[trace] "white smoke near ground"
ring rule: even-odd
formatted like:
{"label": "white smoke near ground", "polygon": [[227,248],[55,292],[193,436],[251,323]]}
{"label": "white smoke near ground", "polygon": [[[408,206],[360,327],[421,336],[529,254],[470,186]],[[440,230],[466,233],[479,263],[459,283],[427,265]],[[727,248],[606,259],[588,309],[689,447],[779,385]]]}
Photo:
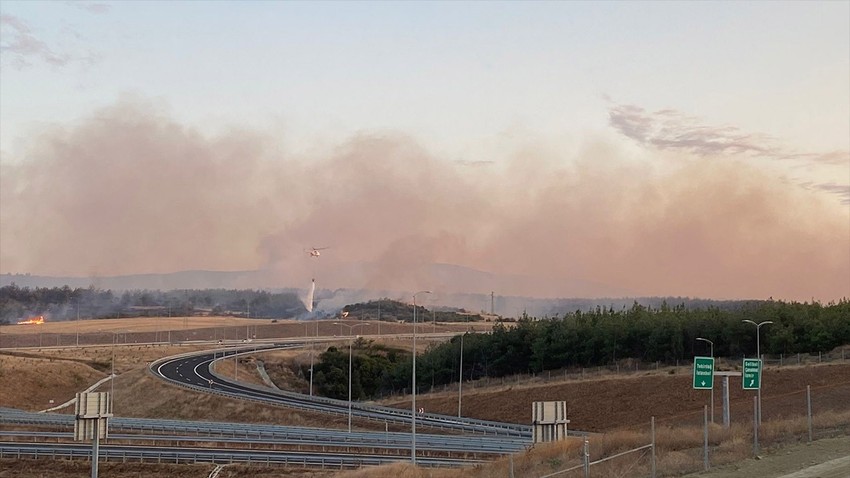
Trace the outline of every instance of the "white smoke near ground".
{"label": "white smoke near ground", "polygon": [[308,313],[313,312],[314,296],[315,290],[315,283],[314,279],[311,283],[306,296],[302,301],[303,302]]}
{"label": "white smoke near ground", "polygon": [[[669,295],[712,298],[838,299],[850,289],[850,208],[730,157],[694,159],[684,152],[638,151],[613,136],[588,137],[582,144],[537,144],[531,139],[508,160],[473,167],[439,159],[414,140],[401,134],[365,134],[350,139],[325,156],[292,155],[267,135],[238,129],[212,137],[174,121],[166,112],[143,101],[125,100],[72,124],[44,128],[24,152],[4,155],[0,177],[0,272],[26,272],[45,275],[99,276],[196,270],[263,270],[270,281],[263,287],[292,287],[314,277],[328,290],[343,288],[400,291],[430,289],[437,295],[462,292],[543,297],[580,297]],[[319,258],[309,258],[304,248],[329,245]]]}

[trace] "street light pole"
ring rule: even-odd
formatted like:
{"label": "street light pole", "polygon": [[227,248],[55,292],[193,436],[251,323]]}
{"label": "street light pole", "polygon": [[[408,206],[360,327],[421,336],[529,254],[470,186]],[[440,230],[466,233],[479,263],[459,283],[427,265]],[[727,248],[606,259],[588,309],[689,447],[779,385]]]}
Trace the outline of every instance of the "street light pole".
{"label": "street light pole", "polygon": [[342,323],[337,323],[338,325],[348,327],[350,336],[349,341],[349,370],[348,374],[349,378],[348,391],[348,432],[351,433],[352,429],[352,355],[353,333],[353,329],[360,326],[368,326],[370,323],[362,323],[350,325]]}
{"label": "street light pole", "polygon": [[[711,423],[714,423],[714,396],[713,389],[714,391],[713,382],[713,376],[712,378],[712,387],[710,392],[711,408],[710,413]],[[710,354],[713,360],[714,358],[713,349],[713,345],[714,345],[712,341],[708,339],[700,337],[697,337],[696,340],[706,342],[710,345]],[[712,371],[712,377],[714,374],[714,365]]]}
{"label": "street light pole", "polygon": [[[309,395],[312,396],[313,388],[313,379],[314,357],[314,341],[311,341],[310,346],[310,360],[311,360],[309,372],[310,372]],[[305,340],[308,336],[309,323],[305,322]]]}
{"label": "street light pole", "polygon": [[416,357],[417,353],[416,346],[416,294],[430,294],[432,291],[424,290],[413,293],[413,342],[412,365],[412,426],[411,455],[412,463],[415,467],[416,461],[416,378]]}
{"label": "street light pole", "polygon": [[462,393],[463,363],[463,341],[465,333],[461,334],[460,341],[460,353],[459,374],[458,397],[458,417],[461,418],[462,404]]}
{"label": "street light pole", "polygon": [[[314,354],[315,340],[311,342],[311,352],[310,359],[311,357],[310,374],[309,395],[312,396],[313,394],[313,385],[314,363]],[[315,338],[317,339],[319,335],[319,323],[317,320],[315,323],[316,329]],[[307,333],[305,329],[305,339]]]}
{"label": "street light pole", "polygon": [[761,391],[763,383],[763,363],[760,351],[760,328],[761,326],[774,323],[771,321],[764,321],[759,323],[746,319],[741,321],[743,322],[753,324],[757,330],[757,357],[759,360],[760,369],[759,367],[760,380],[759,387],[757,391],[758,413],[757,419],[758,425],[761,425],[762,408],[761,397]]}
{"label": "street light pole", "polygon": [[117,333],[113,331],[113,343],[111,349],[112,354],[111,363],[110,393],[109,400],[110,411],[113,410],[114,400],[114,393],[115,371],[115,344],[117,340]]}

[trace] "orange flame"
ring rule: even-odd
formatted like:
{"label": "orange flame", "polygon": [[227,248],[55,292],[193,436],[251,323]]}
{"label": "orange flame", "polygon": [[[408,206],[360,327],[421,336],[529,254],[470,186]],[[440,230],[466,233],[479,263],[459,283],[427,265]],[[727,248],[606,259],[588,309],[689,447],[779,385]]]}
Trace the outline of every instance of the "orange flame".
{"label": "orange flame", "polygon": [[26,320],[17,322],[18,325],[37,325],[44,324],[44,317],[42,316],[36,316],[30,318]]}

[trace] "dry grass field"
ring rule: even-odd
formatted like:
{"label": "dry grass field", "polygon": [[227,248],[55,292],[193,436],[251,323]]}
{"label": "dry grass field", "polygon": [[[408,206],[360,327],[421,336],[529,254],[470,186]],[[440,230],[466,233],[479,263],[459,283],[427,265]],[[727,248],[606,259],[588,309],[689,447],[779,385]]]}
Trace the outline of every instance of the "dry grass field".
{"label": "dry grass field", "polygon": [[[0,325],[0,349],[65,347],[94,345],[164,343],[179,343],[221,340],[231,342],[250,339],[267,340],[313,336],[331,337],[349,335],[349,329],[338,323],[356,324],[361,322],[349,319],[343,321],[327,320],[297,321],[291,320],[249,319],[211,316],[207,317],[173,317],[108,319],[46,322],[40,325]],[[410,334],[413,329],[410,324],[390,322],[372,322],[355,330],[358,334],[377,337],[399,334]],[[492,323],[421,323],[416,326],[419,333],[462,331],[469,330],[486,331],[492,329]]]}
{"label": "dry grass field", "polygon": [[[141,318],[120,318],[89,320],[46,322],[40,325],[6,325],[2,327],[2,333],[10,335],[29,334],[64,334],[114,332],[124,333],[143,332],[162,330],[171,330],[178,331],[187,328],[196,329],[222,327],[241,327],[257,325],[260,320],[243,318],[208,316],[210,317],[195,316],[191,317],[163,317]],[[264,323],[270,322],[264,319]]]}
{"label": "dry grass field", "polygon": [[[591,437],[590,454],[595,459],[649,443],[649,417],[656,416],[659,470],[667,477],[702,469],[702,410],[710,394],[690,389],[690,368],[684,367],[614,376],[602,375],[552,380],[532,379],[483,382],[463,385],[463,415],[479,418],[524,423],[530,420],[531,402],[542,400],[567,400],[572,428],[604,433]],[[203,345],[149,345],[131,342],[133,334],[150,334],[146,320],[122,319],[89,323],[81,341],[103,334],[135,329],[121,345],[56,348],[45,347],[0,351],[0,405],[39,411],[72,398],[75,393],[108,376],[115,356],[115,413],[124,416],[237,421],[346,429],[348,419],[255,404],[186,390],[157,380],[146,372],[146,364],[156,358],[208,347]],[[817,437],[850,435],[850,363],[770,368],[764,373],[762,446],[771,448],[798,442],[806,435],[805,387],[811,385]],[[382,477],[477,478],[500,476],[539,477],[579,463],[580,441],[570,440],[558,443],[538,445],[530,451],[480,466],[454,470],[415,469],[406,463],[355,471],[341,472],[226,466],[218,477]],[[710,431],[713,466],[740,461],[752,453],[752,392],[745,392],[733,381],[731,391],[733,426],[727,430],[715,424]],[[265,353],[239,360],[239,379],[261,384],[255,361],[262,360],[281,386],[303,390],[307,381],[293,373],[291,363],[309,363],[309,349]],[[0,477],[84,476],[88,462],[13,461],[0,461]],[[106,463],[101,465],[102,476],[125,478],[143,476],[207,477],[213,467]],[[593,477],[647,476],[648,456],[636,453],[593,468]],[[457,390],[419,395],[416,400],[430,412],[450,414],[457,413]],[[315,323],[269,324],[302,337],[308,327],[319,327],[319,335],[334,335],[340,328],[331,322]],[[233,376],[235,363],[230,359],[218,365],[217,373]],[[2,327],[2,344],[15,342],[8,330],[28,326]],[[402,324],[386,324],[383,335],[407,330]],[[406,397],[397,397],[384,402],[409,409]],[[186,334],[208,335],[210,328],[186,329]],[[378,425],[354,420],[354,427],[367,430]],[[720,394],[716,392],[716,416],[720,420]],[[398,346],[410,346],[405,342],[387,338]],[[245,333],[242,323],[233,326]],[[100,390],[109,390],[113,385],[105,384]]]}

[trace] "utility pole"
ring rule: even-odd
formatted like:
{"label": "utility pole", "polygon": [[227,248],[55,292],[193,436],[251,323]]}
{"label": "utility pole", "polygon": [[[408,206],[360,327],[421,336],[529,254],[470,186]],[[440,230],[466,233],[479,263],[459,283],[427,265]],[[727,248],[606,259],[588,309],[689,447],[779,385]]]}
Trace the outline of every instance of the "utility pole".
{"label": "utility pole", "polygon": [[[309,391],[309,395],[312,396],[313,394],[313,384],[314,362],[314,352],[315,340],[310,342],[310,374]],[[308,330],[309,324],[305,324],[305,339],[308,334]],[[318,321],[316,324],[316,337],[318,337]]]}
{"label": "utility pole", "polygon": [[461,418],[462,406],[462,390],[463,368],[463,341],[465,333],[460,336],[460,355],[459,372],[458,395],[458,417]]}
{"label": "utility pole", "polygon": [[760,352],[760,330],[761,326],[774,323],[771,321],[764,321],[759,323],[746,319],[741,322],[752,324],[752,325],[756,326],[757,334],[757,357],[759,361],[759,370],[760,378],[759,376],[760,383],[757,392],[757,422],[760,427],[761,424],[762,407],[761,402],[761,392],[763,380],[763,361]]}
{"label": "utility pole", "polygon": [[424,290],[413,293],[413,339],[412,362],[412,408],[411,406],[412,416],[411,443],[411,459],[414,466],[416,465],[416,389],[416,357],[417,353],[416,346],[416,294],[431,294],[432,291]]}
{"label": "utility pole", "polygon": [[111,370],[110,390],[109,401],[110,399],[109,406],[110,412],[114,407],[114,393],[115,371],[115,344],[117,336],[114,332],[113,337],[112,351]]}
{"label": "utility pole", "polygon": [[491,291],[491,305],[490,314],[493,315],[494,315],[494,293],[495,292]]}
{"label": "utility pole", "polygon": [[370,325],[367,323],[363,323],[350,325],[339,322],[337,323],[341,326],[349,327],[349,368],[348,377],[349,381],[348,388],[348,432],[351,433],[352,429],[352,347],[354,339],[353,330],[357,327]]}

